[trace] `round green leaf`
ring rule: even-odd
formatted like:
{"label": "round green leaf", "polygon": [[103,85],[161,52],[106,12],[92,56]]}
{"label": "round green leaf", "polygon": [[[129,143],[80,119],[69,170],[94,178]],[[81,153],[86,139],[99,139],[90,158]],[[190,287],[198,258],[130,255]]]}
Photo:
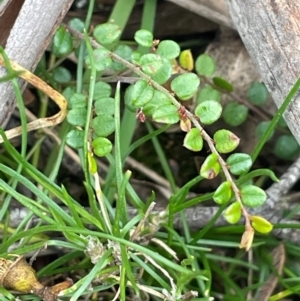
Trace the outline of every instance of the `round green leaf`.
{"label": "round green leaf", "polygon": [[[271,122],[272,121],[263,121],[259,123],[256,128],[256,134],[259,139],[264,135]],[[268,138],[266,139],[269,140],[273,137],[274,133],[274,130],[272,130]]]}
{"label": "round green leaf", "polygon": [[218,156],[214,153],[212,153],[206,158],[200,169],[200,175],[204,178],[208,179],[212,179],[214,178],[219,174],[220,170],[220,165],[218,161]]}
{"label": "round green leaf", "polygon": [[137,65],[141,65],[140,60],[142,56],[142,54],[141,53],[137,51],[133,51],[131,55],[131,60],[133,64]]}
{"label": "round green leaf", "polygon": [[153,44],[153,35],[150,31],[143,29],[137,30],[134,36],[134,40],[140,45],[146,47],[151,47]]}
{"label": "round green leaf", "polygon": [[153,75],[151,76],[153,80],[160,84],[161,85],[167,82],[171,77],[173,69],[171,64],[170,61],[164,58],[163,59],[163,64],[161,68]]}
{"label": "round green leaf", "polygon": [[162,69],[163,64],[163,60],[162,59],[159,55],[153,54],[149,53],[151,54],[146,54],[141,57],[140,59],[140,63],[142,71],[149,75],[153,75],[157,72],[158,72],[161,67]]}
{"label": "round green leaf", "polygon": [[96,100],[94,105],[95,107],[95,113],[98,115],[114,115],[114,109],[115,111],[114,105],[115,107],[115,102],[114,98],[109,97],[106,97]]}
{"label": "round green leaf", "polygon": [[172,104],[163,104],[165,105],[158,106],[153,114],[153,120],[157,122],[169,124],[173,124],[178,122],[180,118],[179,117],[178,111],[176,107]]}
{"label": "round green leaf", "polygon": [[217,87],[222,89],[228,92],[232,92],[233,91],[233,87],[229,82],[224,79],[220,77],[214,77],[213,80],[213,82]]}
{"label": "round green leaf", "polygon": [[71,147],[78,149],[83,148],[84,138],[84,131],[82,131],[75,129],[76,130],[72,130],[67,134],[66,139],[66,143]]}
{"label": "round green leaf", "polygon": [[277,140],[275,144],[275,148],[274,151],[277,157],[287,160],[292,160],[298,153],[299,155],[299,149],[300,151],[299,145],[295,138],[291,135],[281,135]]}
{"label": "round green leaf", "polygon": [[198,116],[203,124],[211,124],[213,123],[220,118],[222,111],[222,107],[220,103],[216,101],[212,100],[208,100],[203,102],[202,102],[196,107],[195,112],[196,116]]}
{"label": "round green leaf", "polygon": [[221,98],[221,93],[217,90],[209,86],[206,86],[200,90],[197,96],[197,97],[196,101],[198,105],[199,104],[204,101],[209,100],[214,100],[219,102]]}
{"label": "round green leaf", "polygon": [[216,149],[221,153],[228,153],[234,150],[239,144],[240,139],[234,134],[231,132],[227,130],[222,129],[215,132],[214,136],[214,140],[216,145]]}
{"label": "round green leaf", "polygon": [[105,23],[103,24],[97,25],[94,30],[93,34],[95,38],[100,44],[104,44],[104,45],[113,43],[114,42],[120,37],[121,33],[121,29],[118,25],[109,23]]}
{"label": "round green leaf", "polygon": [[229,181],[225,181],[227,182],[224,182],[218,187],[214,193],[213,198],[214,201],[218,204],[225,204],[229,202],[231,198],[232,194],[231,184]]}
{"label": "round green leaf", "polygon": [[57,81],[59,83],[66,83],[70,81],[71,81],[72,77],[71,72],[67,69],[61,66],[59,66],[53,70],[53,74],[52,75],[55,81]]}
{"label": "round green leaf", "polygon": [[169,40],[165,40],[161,42],[160,42],[156,51],[156,54],[158,54],[165,58],[170,60],[173,59],[174,59],[179,56],[180,52],[180,47],[175,41]]}
{"label": "round green leaf", "polygon": [[174,78],[171,83],[171,88],[174,93],[182,100],[187,100],[191,98],[197,91],[198,87],[200,83],[200,80],[196,74],[192,73],[184,73]]}
{"label": "round green leaf", "polygon": [[[114,51],[114,54],[116,54],[127,61],[131,61],[132,51],[132,49],[128,46],[123,44],[119,44]],[[126,67],[122,64],[114,60],[111,66],[112,69],[119,72],[124,70],[128,67]]]}
{"label": "round green leaf", "polygon": [[227,159],[227,164],[231,173],[235,175],[240,175],[249,171],[252,165],[252,160],[250,155],[243,153],[237,153],[230,155]]}
{"label": "round green leaf", "polygon": [[266,87],[263,83],[255,82],[251,84],[251,85],[247,92],[248,99],[254,104],[256,105],[260,105],[264,104],[267,99],[268,95],[268,91]]}
{"label": "round green leaf", "polygon": [[95,100],[100,98],[109,97],[111,94],[112,89],[110,85],[104,82],[98,81],[100,82],[96,82],[94,89],[94,93],[93,98]]}
{"label": "round green leaf", "polygon": [[246,185],[248,186],[243,186],[240,191],[242,203],[249,207],[258,207],[262,205],[266,200],[267,196],[265,192],[265,191],[258,187],[253,185]]}
{"label": "round green leaf", "polygon": [[84,22],[81,19],[77,18],[72,18],[68,23],[69,26],[74,29],[80,32],[83,32],[83,30],[85,26]]}
{"label": "round green leaf", "polygon": [[203,145],[203,139],[199,130],[200,129],[194,128],[192,128],[186,135],[184,139],[184,147],[192,151],[199,151],[202,149]]}
{"label": "round green leaf", "polygon": [[73,109],[78,108],[86,108],[87,103],[86,100],[86,95],[85,95],[81,93],[74,93],[71,97],[69,101],[69,104]]}
{"label": "round green leaf", "polygon": [[110,115],[98,115],[100,116],[96,116],[92,121],[92,127],[96,135],[102,137],[106,137],[115,131],[115,124],[114,117]]}
{"label": "round green leaf", "polygon": [[200,75],[206,76],[207,77],[211,77],[214,73],[216,68],[215,61],[212,57],[206,54],[202,54],[196,59],[195,66],[196,72]]}
{"label": "round green leaf", "polygon": [[107,138],[99,137],[92,141],[92,145],[94,152],[98,157],[102,157],[107,155],[111,152],[112,148],[112,144]]}
{"label": "round green leaf", "polygon": [[233,203],[225,210],[224,215],[224,217],[228,223],[233,224],[237,223],[240,220],[242,211],[241,210],[241,204],[237,201]]}
{"label": "round green leaf", "polygon": [[154,90],[154,94],[152,99],[143,107],[143,113],[147,116],[152,116],[154,113],[157,107],[164,105],[171,105],[171,101],[170,100],[166,95],[161,92],[157,90]]}
{"label": "round green leaf", "polygon": [[[70,86],[68,86],[68,87],[64,89],[62,93],[65,98],[66,98],[69,102],[71,98],[75,93],[75,88]],[[70,102],[69,103],[70,105]]]}
{"label": "round green leaf", "polygon": [[[97,48],[93,50],[93,54],[95,61],[95,65],[94,65],[97,71],[102,71],[109,67],[112,63],[113,62],[110,56],[110,52],[106,49],[102,48]],[[86,64],[88,68],[91,68],[91,63],[90,58],[88,55],[85,60]]]}
{"label": "round green leaf", "polygon": [[273,228],[273,225],[267,220],[260,216],[251,216],[250,218],[252,222],[252,227],[257,231],[261,233],[266,234],[271,232]]}
{"label": "round green leaf", "polygon": [[223,112],[223,117],[226,123],[231,126],[238,126],[244,122],[247,118],[248,114],[248,108],[244,105],[242,105],[236,102],[230,102],[225,108]]}
{"label": "round green leaf", "polygon": [[190,49],[186,49],[188,50],[185,50],[180,53],[179,60],[180,66],[184,69],[188,71],[192,71],[194,68],[194,60]]}
{"label": "round green leaf", "polygon": [[62,27],[59,27],[54,36],[53,41],[52,47],[52,51],[56,56],[60,56],[67,55],[72,52],[73,46],[73,39],[71,35],[66,29],[67,28],[60,26]]}
{"label": "round green leaf", "polygon": [[76,108],[70,110],[67,115],[67,121],[71,124],[75,126],[79,126],[82,127],[85,125],[87,114],[87,109],[85,108]]}
{"label": "round green leaf", "polygon": [[152,98],[154,94],[154,90],[152,86],[151,86],[144,80],[138,80],[133,86],[131,93],[131,101],[132,105],[136,107],[136,108],[140,108],[147,104]]}

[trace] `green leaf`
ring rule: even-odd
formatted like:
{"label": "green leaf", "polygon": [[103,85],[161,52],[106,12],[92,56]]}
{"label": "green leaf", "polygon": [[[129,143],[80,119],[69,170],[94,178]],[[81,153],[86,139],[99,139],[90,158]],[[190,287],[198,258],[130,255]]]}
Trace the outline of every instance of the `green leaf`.
{"label": "green leaf", "polygon": [[153,120],[157,122],[169,124],[173,124],[178,122],[180,118],[179,117],[178,111],[176,107],[172,104],[163,104],[165,105],[158,106],[153,114]]}
{"label": "green leaf", "polygon": [[104,82],[100,81],[95,84],[93,99],[95,100],[100,98],[109,97],[111,94],[112,89],[110,85]]}
{"label": "green leaf", "polygon": [[188,71],[192,71],[194,68],[194,60],[190,49],[188,49],[181,52],[179,58],[179,63],[182,68]]}
{"label": "green leaf", "polygon": [[73,109],[78,108],[86,108],[87,103],[86,100],[86,95],[85,95],[81,93],[74,93],[71,97],[69,101],[69,104]]}
{"label": "green leaf", "polygon": [[240,220],[242,211],[241,210],[241,204],[238,202],[236,201],[230,205],[225,211],[224,213],[224,217],[228,223],[233,224],[237,223]]}
{"label": "green leaf", "polygon": [[216,145],[216,149],[221,153],[228,153],[234,150],[239,144],[240,139],[234,134],[228,130],[222,129],[215,132],[214,136],[214,140]]}
{"label": "green leaf", "polygon": [[242,203],[249,207],[258,207],[262,205],[266,200],[267,196],[265,192],[265,191],[258,187],[253,185],[246,185],[248,186],[243,186],[240,191]]}
{"label": "green leaf", "polygon": [[[93,54],[95,61],[95,65],[94,65],[97,71],[103,71],[109,67],[112,63],[113,62],[110,56],[110,52],[106,49],[102,48],[97,48],[93,50]],[[85,62],[88,68],[91,68],[91,63],[90,58],[88,55],[85,60]]]}
{"label": "green leaf", "polygon": [[95,107],[95,113],[98,115],[114,115],[114,102],[115,102],[114,98],[110,97],[105,97],[97,100],[96,100],[94,105]]}
{"label": "green leaf", "polygon": [[244,105],[240,104],[236,102],[230,102],[225,108],[223,112],[223,117],[226,123],[231,126],[238,126],[244,122],[247,119],[248,115],[248,108]]}
{"label": "green leaf", "polygon": [[173,69],[171,64],[170,61],[164,58],[163,59],[163,64],[161,68],[153,75],[151,76],[153,80],[160,84],[161,85],[167,82],[171,77]]}
{"label": "green leaf", "polygon": [[110,115],[98,115],[100,116],[96,116],[92,121],[92,127],[96,135],[102,137],[106,137],[115,131],[115,124],[114,117]]}
{"label": "green leaf", "polygon": [[132,85],[128,86],[128,87],[125,92],[124,99],[126,107],[130,112],[136,113],[137,109],[132,103],[132,99],[131,94],[132,96],[133,85]]}
{"label": "green leaf", "polygon": [[247,92],[247,96],[250,101],[251,102],[256,105],[260,105],[264,104],[267,99],[268,95],[268,91],[266,87],[263,83],[255,82],[251,84],[251,85]]}
{"label": "green leaf", "polygon": [[213,195],[213,199],[216,203],[221,205],[229,202],[232,196],[231,182],[227,181],[222,183],[221,184],[216,190]]}
{"label": "green leaf", "polygon": [[150,31],[143,29],[137,30],[134,36],[134,40],[140,45],[144,47],[152,47],[153,45],[153,35]]}
{"label": "green leaf", "polygon": [[83,32],[85,25],[83,21],[81,19],[77,18],[72,18],[68,23],[69,26],[74,29],[80,32]]}
{"label": "green leaf", "polygon": [[252,160],[250,155],[243,153],[236,153],[231,155],[227,158],[226,162],[231,173],[235,175],[240,175],[249,171],[252,165]]}
{"label": "green leaf", "polygon": [[55,81],[57,81],[59,83],[66,83],[70,81],[71,81],[72,77],[71,72],[67,69],[61,66],[59,66],[53,70],[53,74],[52,75]]}
{"label": "green leaf", "polygon": [[140,63],[142,71],[149,75],[153,75],[157,72],[158,72],[161,67],[162,69],[163,64],[163,60],[162,59],[159,55],[153,54],[149,53],[151,54],[146,54],[141,57],[140,59]]}
{"label": "green leaf", "polygon": [[220,165],[218,161],[218,156],[214,153],[212,153],[206,158],[200,169],[200,175],[204,178],[208,179],[212,179],[214,178],[219,174],[220,170]]}
{"label": "green leaf", "polygon": [[70,110],[67,115],[67,121],[71,124],[75,126],[79,126],[82,127],[85,125],[87,114],[87,109],[85,108],[76,108]]}
{"label": "green leaf", "polygon": [[92,141],[92,145],[94,152],[98,157],[102,157],[105,156],[111,152],[112,148],[112,144],[107,138],[99,137]]}
{"label": "green leaf", "polygon": [[196,72],[200,75],[206,76],[207,77],[211,77],[214,73],[216,68],[215,61],[212,57],[206,54],[201,54],[196,60],[195,66]]}
{"label": "green leaf", "polygon": [[179,56],[180,52],[180,47],[175,41],[169,40],[165,40],[161,42],[160,42],[156,51],[156,54],[158,54],[163,57],[170,60],[173,59],[174,59]]}
{"label": "green leaf", "polygon": [[148,84],[145,80],[138,80],[133,86],[131,93],[131,101],[132,105],[136,107],[136,108],[140,108],[147,104],[152,98],[154,94],[154,88]]}
{"label": "green leaf", "polygon": [[199,104],[204,101],[209,100],[214,100],[219,102],[221,99],[221,93],[217,90],[213,88],[210,86],[206,86],[200,90],[197,96],[197,101],[196,99],[197,104]]}
{"label": "green leaf", "polygon": [[186,135],[184,139],[184,143],[183,146],[192,151],[199,151],[202,149],[203,145],[203,139],[199,130],[200,129],[194,128],[192,128]]}
{"label": "green leaf", "polygon": [[217,87],[222,89],[228,92],[232,92],[233,91],[233,87],[229,82],[224,79],[220,77],[214,77],[213,80],[213,82],[216,86]]}
{"label": "green leaf", "polygon": [[72,130],[67,134],[66,139],[66,143],[71,147],[78,149],[83,148],[84,138],[84,131],[82,131],[75,129],[76,130]]}
{"label": "green leaf", "polygon": [[114,42],[120,37],[121,33],[122,32],[120,27],[118,25],[109,23],[105,23],[103,24],[97,25],[94,30],[93,34],[95,38],[100,44],[104,44],[105,45],[110,44]]}
{"label": "green leaf", "polygon": [[137,51],[133,51],[131,55],[131,60],[133,64],[137,65],[141,65],[140,60],[142,56],[142,54],[141,53]]}
{"label": "green leaf", "polygon": [[250,216],[250,218],[252,222],[252,227],[257,231],[261,233],[266,234],[271,232],[273,228],[273,226],[269,221],[264,218],[260,216]]}
{"label": "green leaf", "polygon": [[66,29],[67,28],[60,26],[62,27],[59,27],[54,36],[53,41],[52,48],[52,52],[57,56],[63,56],[67,55],[72,52],[73,46],[73,39],[71,35]]}
{"label": "green leaf", "polygon": [[184,73],[174,78],[171,83],[171,88],[174,93],[182,100],[187,100],[191,98],[197,91],[198,87],[200,83],[200,80],[196,74],[192,73]]}
{"label": "green leaf", "polygon": [[222,111],[222,107],[220,103],[216,101],[212,100],[209,100],[202,102],[197,106],[195,110],[195,114],[199,117],[201,122],[204,124],[211,124],[218,120],[220,118]]}
{"label": "green leaf", "polygon": [[[119,44],[113,52],[115,54],[116,54],[122,58],[127,61],[131,61],[132,53],[132,49],[128,46],[123,44]],[[113,61],[113,63],[111,66],[112,69],[119,72],[124,70],[128,68],[119,62],[115,61]]]}
{"label": "green leaf", "polygon": [[[259,123],[256,128],[256,134],[259,139],[263,136],[269,126],[271,122],[272,121],[263,121]],[[271,132],[269,137],[268,137],[267,141],[271,139],[272,138],[274,134],[274,130],[271,131],[273,132]]]}
{"label": "green leaf", "polygon": [[275,144],[275,147],[274,152],[276,156],[282,159],[287,160],[292,160],[298,153],[299,155],[299,149],[300,151],[299,145],[295,138],[291,135],[281,135],[277,140]]}
{"label": "green leaf", "polygon": [[143,113],[147,116],[152,116],[154,113],[157,107],[164,105],[170,105],[172,104],[170,100],[166,95],[161,92],[157,90],[154,90],[154,94],[153,97],[150,102],[147,103],[143,108]]}

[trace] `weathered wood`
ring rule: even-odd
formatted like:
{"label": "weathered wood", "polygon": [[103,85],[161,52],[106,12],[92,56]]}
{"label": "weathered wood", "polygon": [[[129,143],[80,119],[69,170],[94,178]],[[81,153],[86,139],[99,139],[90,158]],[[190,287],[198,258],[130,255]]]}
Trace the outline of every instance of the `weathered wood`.
{"label": "weathered wood", "polygon": [[[41,57],[51,40],[53,34],[59,25],[72,4],[73,0],[25,0],[25,1],[13,26],[9,33],[6,44],[5,50],[10,59],[14,60],[27,69],[34,70]],[[15,99],[14,92],[10,83],[2,83],[0,87],[0,126],[5,126],[10,118],[15,106]],[[5,68],[0,67],[0,77],[5,75]],[[23,90],[26,84],[25,82],[20,81]],[[5,11],[2,17],[7,13]]]}
{"label": "weathered wood", "polygon": [[[231,15],[237,29],[251,57],[268,89],[271,93],[276,105],[279,107],[300,75],[300,2],[293,0],[227,0]],[[289,127],[300,145],[300,95],[299,91],[285,112],[285,119]]]}

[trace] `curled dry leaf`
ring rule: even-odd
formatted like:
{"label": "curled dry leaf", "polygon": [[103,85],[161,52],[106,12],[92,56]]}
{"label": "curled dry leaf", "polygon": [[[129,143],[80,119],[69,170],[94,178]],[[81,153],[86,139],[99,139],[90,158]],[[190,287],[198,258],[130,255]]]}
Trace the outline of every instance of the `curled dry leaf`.
{"label": "curled dry leaf", "polygon": [[43,299],[43,301],[55,301],[59,293],[63,290],[71,286],[73,283],[71,279],[67,278],[66,281],[59,283],[51,287],[47,287],[39,282],[36,276],[36,272],[25,260],[22,256],[16,255],[16,259],[13,261],[8,259],[0,258],[0,285],[7,289],[14,290],[23,293],[33,293],[37,295]]}

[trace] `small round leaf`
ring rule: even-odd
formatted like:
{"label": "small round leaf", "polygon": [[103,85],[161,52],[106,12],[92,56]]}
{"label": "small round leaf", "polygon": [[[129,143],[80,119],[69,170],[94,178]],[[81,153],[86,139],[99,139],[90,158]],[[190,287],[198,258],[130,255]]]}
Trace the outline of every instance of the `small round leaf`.
{"label": "small round leaf", "polygon": [[174,59],[179,56],[180,52],[180,47],[175,41],[169,40],[165,40],[161,42],[160,42],[156,51],[156,54],[158,54],[164,58],[169,59],[169,60]]}
{"label": "small round leaf", "polygon": [[179,63],[182,68],[188,71],[192,71],[194,68],[194,60],[190,49],[188,49],[181,52],[179,58]]}
{"label": "small round leaf", "polygon": [[153,35],[150,31],[143,29],[137,30],[134,36],[134,40],[140,45],[146,47],[151,47],[153,44]]}
{"label": "small round leaf", "polygon": [[220,103],[216,101],[212,100],[209,100],[202,102],[197,106],[195,110],[195,114],[199,117],[201,122],[204,124],[211,124],[213,123],[220,118],[222,111],[222,107]]}
{"label": "small round leaf", "polygon": [[92,141],[92,145],[94,152],[98,157],[102,157],[107,155],[111,152],[112,148],[112,144],[107,138],[99,137]]}
{"label": "small round leaf", "polygon": [[206,158],[200,169],[200,175],[204,178],[208,179],[212,179],[214,178],[219,174],[220,170],[220,165],[218,161],[218,156],[214,153],[212,153]]}
{"label": "small round leaf", "polygon": [[251,216],[250,218],[252,222],[252,227],[257,231],[261,233],[266,234],[271,232],[273,228],[273,226],[269,221],[264,218],[260,216]]}
{"label": "small round leaf", "polygon": [[281,135],[277,140],[275,144],[275,148],[274,151],[277,157],[287,160],[292,160],[298,153],[299,155],[299,149],[300,151],[299,145],[295,138],[291,135]]}
{"label": "small round leaf", "polygon": [[113,43],[114,42],[119,38],[121,34],[121,30],[119,26],[115,24],[108,23],[104,23],[104,24],[97,25],[94,30],[93,34],[95,38],[100,44],[104,44],[104,45]]}
{"label": "small round leaf", "polygon": [[111,94],[112,89],[110,85],[104,82],[100,81],[95,83],[93,99],[97,99],[105,97],[109,97]]}
{"label": "small round leaf", "polygon": [[161,85],[167,82],[171,77],[173,69],[171,64],[170,61],[170,60],[163,58],[163,64],[161,68],[153,75],[151,76],[153,80],[160,84]]}
{"label": "small round leaf", "polygon": [[69,101],[70,106],[74,109],[77,108],[86,108],[87,103],[86,100],[86,95],[85,95],[81,93],[74,93],[71,97]]}
{"label": "small round leaf", "polygon": [[96,135],[102,137],[106,137],[115,131],[115,122],[113,116],[109,115],[98,115],[100,116],[96,116],[92,121],[92,127]]}
{"label": "small round leaf", "polygon": [[224,182],[218,187],[214,193],[213,198],[214,201],[218,204],[225,204],[229,202],[232,196],[232,195],[231,183],[228,181],[225,182]]}
{"label": "small round leaf", "polygon": [[163,60],[159,55],[153,54],[149,53],[151,54],[146,54],[141,57],[140,59],[140,63],[142,71],[149,75],[154,75],[157,71],[158,73],[159,69],[163,67]]}
{"label": "small round leaf", "polygon": [[56,56],[60,56],[67,55],[70,53],[71,53],[73,46],[73,39],[71,35],[66,29],[67,28],[60,26],[62,27],[59,27],[54,36],[53,41],[52,47],[52,51]]}
{"label": "small round leaf", "polygon": [[250,155],[243,153],[236,153],[231,155],[227,158],[227,164],[231,173],[235,175],[240,175],[249,171],[252,165],[252,160]]}
{"label": "small round leaf", "polygon": [[105,97],[97,100],[96,100],[94,105],[95,107],[95,113],[98,115],[114,115],[114,109],[115,111],[114,105],[115,107],[114,102],[115,102],[114,98],[109,97]]}
{"label": "small round leaf", "polygon": [[230,102],[225,108],[223,112],[223,117],[226,123],[231,126],[238,126],[244,122],[247,118],[248,114],[248,108],[244,105],[240,104],[236,102]]}
{"label": "small round leaf", "polygon": [[85,125],[87,114],[87,109],[85,108],[77,108],[70,110],[67,115],[67,119],[69,123],[75,126],[79,126],[82,127]]}
{"label": "small round leaf", "polygon": [[233,224],[237,223],[240,220],[242,212],[241,209],[241,204],[238,202],[236,201],[229,206],[228,206],[224,213],[224,217],[228,223]]}
{"label": "small round leaf", "polygon": [[229,82],[224,79],[220,77],[214,77],[213,80],[214,83],[217,87],[222,89],[228,92],[232,92],[233,91],[233,87]]}
{"label": "small round leaf", "polygon": [[198,105],[199,104],[204,101],[210,100],[214,100],[219,102],[221,98],[221,93],[217,90],[209,86],[205,86],[204,88],[200,90],[197,96],[197,97],[196,101]]}
{"label": "small round leaf", "polygon": [[216,145],[216,149],[221,153],[228,153],[234,150],[239,144],[240,139],[234,134],[231,132],[227,130],[222,129],[215,132],[214,136],[214,140]]}
{"label": "small round leaf", "polygon": [[265,192],[265,191],[258,187],[253,185],[246,185],[248,186],[243,186],[240,191],[241,195],[241,199],[243,203],[244,204],[249,207],[258,207],[262,205],[266,200],[267,196]]}
{"label": "small round leaf", "polygon": [[[256,134],[259,139],[264,135],[271,122],[272,121],[263,121],[259,123],[256,128]],[[266,139],[269,140],[273,137],[274,133],[274,130],[272,130],[268,138]]]}
{"label": "small round leaf", "polygon": [[144,80],[138,80],[133,86],[131,93],[131,101],[132,105],[136,107],[136,108],[140,108],[147,104],[152,98],[154,94],[154,89]]}
{"label": "small round leaf", "polygon": [[[123,44],[119,44],[113,52],[115,54],[116,54],[127,61],[131,61],[132,52],[133,52],[131,48],[128,46]],[[126,69],[128,67],[126,67],[122,64],[116,61],[113,61],[111,68],[116,71],[122,71]]]}
{"label": "small round leaf", "polygon": [[196,74],[192,73],[185,73],[178,76],[172,80],[171,84],[171,88],[178,97],[182,100],[187,100],[191,98],[197,91],[198,87],[200,83],[200,80]]}
{"label": "small round leaf", "polygon": [[67,69],[61,66],[59,66],[53,70],[53,74],[52,75],[55,81],[57,81],[59,83],[66,83],[70,81],[71,81],[72,77],[71,72]]}
{"label": "small round leaf", "polygon": [[[95,61],[95,67],[97,71],[103,71],[111,65],[113,61],[112,60],[110,57],[110,53],[107,49],[101,48],[97,48],[93,50],[93,54]],[[91,67],[90,57],[88,55],[85,60],[86,64],[88,68],[92,68]]]}
{"label": "small round leaf", "polygon": [[266,87],[263,83],[255,82],[251,84],[251,85],[247,92],[248,99],[254,104],[256,105],[260,105],[264,104],[267,99],[268,95],[268,91]]}
{"label": "small round leaf", "polygon": [[172,104],[163,104],[165,105],[158,106],[153,114],[153,120],[157,122],[169,124],[173,124],[178,122],[180,118],[179,117],[178,111],[176,107]]}
{"label": "small round leaf", "polygon": [[196,72],[200,75],[206,76],[207,77],[211,77],[214,73],[216,68],[215,61],[212,57],[206,54],[201,54],[196,60],[195,66]]}
{"label": "small round leaf", "polygon": [[84,131],[82,131],[75,129],[77,130],[72,130],[67,134],[66,139],[66,143],[71,147],[78,149],[83,148],[84,140]]}
{"label": "small round leaf", "polygon": [[80,32],[83,32],[83,30],[85,26],[84,22],[81,19],[77,18],[72,18],[68,23],[69,26],[74,29]]}
{"label": "small round leaf", "polygon": [[157,107],[164,105],[171,105],[171,101],[170,100],[166,95],[161,92],[157,90],[154,90],[153,98],[143,107],[143,113],[147,116],[152,116],[154,113]]}
{"label": "small round leaf", "polygon": [[199,130],[200,129],[194,128],[192,128],[186,135],[184,139],[184,147],[192,151],[199,151],[202,149],[203,145],[203,139]]}

